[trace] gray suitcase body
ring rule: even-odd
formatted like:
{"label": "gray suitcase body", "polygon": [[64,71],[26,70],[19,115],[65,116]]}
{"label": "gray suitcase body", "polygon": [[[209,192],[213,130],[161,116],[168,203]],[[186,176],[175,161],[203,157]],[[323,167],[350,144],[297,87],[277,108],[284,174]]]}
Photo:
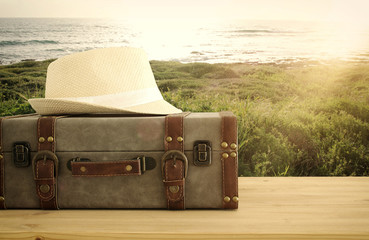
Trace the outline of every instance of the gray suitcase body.
{"label": "gray suitcase body", "polygon": [[[57,203],[59,209],[84,208],[167,208],[167,201],[163,184],[162,167],[162,158],[165,153],[165,116],[77,116],[57,118],[55,124],[55,154],[58,159],[57,194]],[[190,113],[184,119],[183,124],[184,134],[183,139],[184,153],[188,161],[187,175],[185,181],[185,208],[237,208],[237,206],[227,207],[228,202],[238,202],[238,195],[226,196],[225,189],[227,181],[237,185],[237,155],[236,143],[227,142],[234,148],[224,147],[222,136],[224,129],[221,113]],[[4,201],[7,208],[40,208],[40,200],[36,192],[32,160],[38,151],[37,122],[40,116],[34,115],[6,119],[2,119],[2,130],[3,170]],[[71,161],[89,161],[93,162],[116,161],[122,161],[138,159],[142,161],[143,157],[150,160],[146,170],[139,175],[131,176],[95,176],[85,177],[73,176],[70,167]],[[235,161],[232,173],[225,176],[224,161]],[[233,157],[224,158],[231,153]],[[205,152],[200,148],[206,146]],[[224,178],[232,178],[231,181]]]}

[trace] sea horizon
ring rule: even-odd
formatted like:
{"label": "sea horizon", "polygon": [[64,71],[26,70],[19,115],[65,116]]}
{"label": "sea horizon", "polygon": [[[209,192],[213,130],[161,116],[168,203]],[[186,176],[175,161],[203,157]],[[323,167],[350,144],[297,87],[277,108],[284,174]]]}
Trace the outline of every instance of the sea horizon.
{"label": "sea horizon", "polygon": [[57,58],[73,53],[97,48],[129,46],[143,48],[147,53],[150,60],[175,61],[185,63],[194,62],[217,63],[277,63],[307,61],[352,61],[369,62],[369,28],[352,28],[328,23],[324,24],[309,21],[261,20],[234,20],[223,21],[210,20],[206,21],[184,20],[168,21],[164,19],[152,21],[142,20],[131,21],[123,19],[93,18],[0,18],[0,64],[4,65],[19,62],[23,60],[43,60]]}

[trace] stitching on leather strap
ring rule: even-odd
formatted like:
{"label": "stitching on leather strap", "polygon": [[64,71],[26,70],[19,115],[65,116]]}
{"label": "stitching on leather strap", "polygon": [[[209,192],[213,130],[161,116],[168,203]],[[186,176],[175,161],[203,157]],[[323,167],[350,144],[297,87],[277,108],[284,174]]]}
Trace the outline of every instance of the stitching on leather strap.
{"label": "stitching on leather strap", "polygon": [[[167,205],[168,209],[172,209],[179,210],[185,208],[185,173],[188,164],[185,158],[186,164],[181,160],[176,160],[176,156],[169,156],[169,158],[163,160],[164,167],[161,170],[166,172],[163,174],[164,178],[163,182],[164,184],[167,201]],[[184,113],[180,114],[167,115],[165,118],[165,138],[164,140],[165,152],[173,150],[183,153],[184,151],[184,117],[191,113]],[[168,142],[167,138],[171,139]]]}
{"label": "stitching on leather strap", "polygon": [[4,170],[5,160],[4,162],[5,157],[3,153],[3,149],[2,132],[2,123],[3,118],[0,118],[0,198],[1,196],[0,203],[0,209],[6,209],[5,200],[5,195]]}
{"label": "stitching on leather strap", "polygon": [[[58,209],[57,198],[57,176],[56,171],[58,162],[46,158],[46,155],[44,160],[37,160],[36,167],[35,171],[36,171],[35,177],[36,183],[36,190],[37,194],[40,199],[40,205],[42,209]],[[49,117],[40,117],[37,122],[37,131],[38,151],[42,151],[46,150],[55,153],[55,144],[56,140],[55,133],[55,127],[56,119],[61,117],[47,116]],[[45,192],[43,192],[39,189],[42,187],[46,188]],[[43,184],[39,185],[39,181],[43,181]],[[40,137],[42,137],[44,141],[40,141]],[[43,161],[47,162],[39,163]]]}
{"label": "stitching on leather strap", "polygon": [[[122,161],[113,161],[105,162],[107,161],[99,162],[71,162],[72,172],[72,176],[89,177],[93,177],[116,176],[130,176],[130,175],[134,176],[141,175],[141,167],[140,160],[126,160]],[[126,167],[130,164],[131,169],[127,171]],[[80,170],[83,166],[83,172]]]}
{"label": "stitching on leather strap", "polygon": [[[222,136],[221,142],[226,142],[228,147],[222,147],[221,158],[222,165],[222,169],[223,181],[222,179],[223,194],[222,198],[223,204],[223,208],[234,209],[238,208],[238,154],[237,149],[232,149],[230,144],[234,143],[237,147],[237,120],[235,116],[230,112],[220,112],[221,120],[221,128]],[[236,153],[235,157],[232,157],[231,153]],[[223,153],[225,155],[223,158]]]}

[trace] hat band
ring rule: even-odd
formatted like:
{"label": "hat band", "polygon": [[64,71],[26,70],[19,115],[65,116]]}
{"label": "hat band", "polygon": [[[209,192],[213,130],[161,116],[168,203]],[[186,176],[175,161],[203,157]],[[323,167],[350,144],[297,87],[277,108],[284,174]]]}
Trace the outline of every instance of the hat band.
{"label": "hat band", "polygon": [[118,108],[124,108],[131,107],[148,103],[160,100],[164,100],[158,88],[154,87],[155,88],[148,88],[132,91],[113,94],[86,97],[64,98],[59,99],[70,101],[80,102],[92,104],[97,105],[101,105],[113,107]]}

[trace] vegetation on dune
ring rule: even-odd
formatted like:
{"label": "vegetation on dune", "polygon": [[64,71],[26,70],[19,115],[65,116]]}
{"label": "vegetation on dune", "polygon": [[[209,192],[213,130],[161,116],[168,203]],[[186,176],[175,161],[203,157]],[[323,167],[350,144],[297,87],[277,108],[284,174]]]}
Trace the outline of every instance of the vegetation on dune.
{"label": "vegetation on dune", "polygon": [[[364,63],[334,63],[327,65],[310,63],[270,64],[215,64],[195,63],[185,64],[174,62],[151,61],[151,65],[158,85],[165,99],[182,110],[196,112],[232,110],[238,117],[239,137],[239,176],[328,176],[369,175],[369,65]],[[34,112],[24,99],[36,97],[43,97],[46,69],[51,60],[40,62],[23,62],[7,66],[0,66],[1,95],[0,115],[9,115]]]}
{"label": "vegetation on dune", "polygon": [[32,113],[34,112],[30,105],[27,103],[26,99],[36,97],[43,97],[44,93],[46,74],[47,66],[54,60],[41,61],[43,62],[31,61],[26,61],[10,65],[0,66],[0,85],[1,83],[0,98],[1,102],[0,107],[0,116],[14,115],[26,113]]}

